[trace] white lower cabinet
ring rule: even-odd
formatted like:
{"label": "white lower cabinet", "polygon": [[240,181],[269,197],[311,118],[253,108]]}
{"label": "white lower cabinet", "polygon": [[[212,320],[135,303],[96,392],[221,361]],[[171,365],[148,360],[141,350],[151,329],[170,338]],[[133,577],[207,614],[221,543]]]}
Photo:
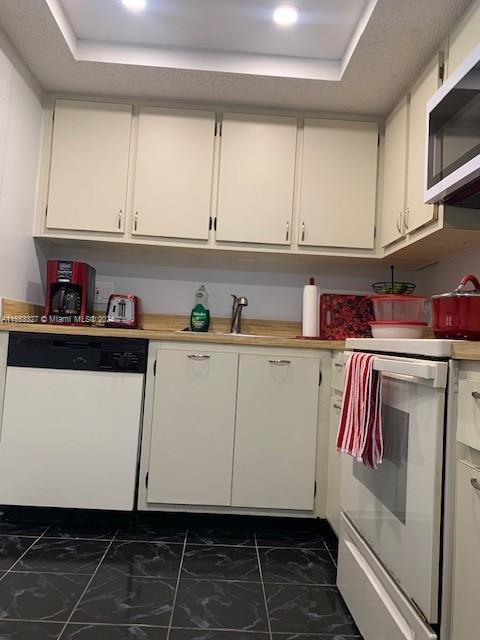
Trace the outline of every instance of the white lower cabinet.
{"label": "white lower cabinet", "polygon": [[455,535],[453,610],[453,625],[452,640],[472,640],[478,636],[478,602],[475,596],[480,574],[480,469],[460,459],[457,464],[456,512]]}
{"label": "white lower cabinet", "polygon": [[232,500],[232,506],[248,507],[309,510],[313,509],[318,398],[319,360],[310,358],[256,355],[240,354]]}
{"label": "white lower cabinet", "polygon": [[276,354],[264,348],[235,347],[216,345],[207,350],[198,344],[151,343],[150,348],[150,362],[146,385],[146,398],[139,498],[139,509],[169,508],[190,505],[193,510],[210,507],[241,511],[245,509],[313,511],[314,502],[320,359],[316,354],[296,355],[292,349]]}
{"label": "white lower cabinet", "polygon": [[200,505],[230,505],[238,354],[199,350],[199,345],[192,345],[192,351],[169,349],[158,349],[157,357],[147,496],[149,502]]}

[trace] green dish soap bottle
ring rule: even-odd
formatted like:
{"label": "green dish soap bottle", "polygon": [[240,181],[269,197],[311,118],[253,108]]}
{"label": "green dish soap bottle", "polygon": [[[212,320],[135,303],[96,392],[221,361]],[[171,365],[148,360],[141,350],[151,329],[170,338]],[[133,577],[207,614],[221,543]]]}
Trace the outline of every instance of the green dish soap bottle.
{"label": "green dish soap bottle", "polygon": [[201,285],[198,289],[195,295],[195,305],[191,313],[190,327],[192,332],[208,332],[210,323],[210,312],[208,308],[208,295],[205,286]]}

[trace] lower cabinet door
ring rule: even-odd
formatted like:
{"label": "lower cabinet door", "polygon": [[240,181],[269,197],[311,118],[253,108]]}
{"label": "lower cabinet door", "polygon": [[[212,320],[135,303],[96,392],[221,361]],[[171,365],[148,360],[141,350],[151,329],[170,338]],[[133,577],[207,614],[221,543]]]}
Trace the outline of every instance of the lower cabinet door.
{"label": "lower cabinet door", "polygon": [[189,351],[170,349],[158,349],[155,388],[147,496],[148,503],[215,505],[228,506],[231,500],[232,467],[238,354],[209,351]]}
{"label": "lower cabinet door", "polygon": [[480,470],[459,460],[457,468],[456,509],[455,541],[454,574],[453,615],[453,627],[452,640],[471,640],[478,637],[479,631],[478,602],[476,595],[480,573]]}
{"label": "lower cabinet door", "polygon": [[255,355],[240,355],[233,478],[232,506],[244,507],[302,510],[312,510],[314,495],[319,370],[320,362],[314,358]]}

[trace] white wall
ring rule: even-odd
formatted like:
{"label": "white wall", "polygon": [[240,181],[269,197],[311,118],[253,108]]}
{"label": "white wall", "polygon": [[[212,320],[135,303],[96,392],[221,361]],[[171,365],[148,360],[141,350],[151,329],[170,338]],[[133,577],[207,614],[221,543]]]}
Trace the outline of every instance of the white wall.
{"label": "white wall", "polygon": [[[144,312],[188,315],[193,305],[195,292],[199,284],[205,284],[209,293],[210,307],[214,316],[228,316],[231,311],[231,293],[248,297],[249,305],[245,312],[245,317],[301,321],[302,288],[310,276],[315,276],[317,283],[324,292],[372,293],[371,283],[388,277],[388,267],[362,268],[351,266],[315,266],[261,263],[253,257],[248,261],[239,261],[235,255],[228,259],[186,254],[174,256],[165,256],[160,249],[146,254],[140,250],[124,251],[53,246],[48,252],[48,257],[84,260],[97,269],[97,281],[113,282],[116,292],[136,294],[142,298]],[[405,274],[411,279],[414,274]]]}
{"label": "white wall", "polygon": [[438,263],[430,267],[423,269],[416,274],[416,280],[419,293],[429,296],[440,293],[451,291],[457,287],[463,275],[470,273],[475,274],[480,280],[480,247],[463,251],[446,257]]}
{"label": "white wall", "polygon": [[31,74],[19,58],[4,34],[0,30],[0,297],[7,297],[34,302],[43,302],[41,279],[43,271],[42,253],[37,251],[32,236],[34,210],[42,128],[41,90]]}

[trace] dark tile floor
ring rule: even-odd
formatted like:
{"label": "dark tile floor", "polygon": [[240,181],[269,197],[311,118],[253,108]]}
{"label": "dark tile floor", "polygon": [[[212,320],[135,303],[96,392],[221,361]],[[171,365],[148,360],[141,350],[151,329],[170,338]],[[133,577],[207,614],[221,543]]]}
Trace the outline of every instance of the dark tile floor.
{"label": "dark tile floor", "polygon": [[220,523],[163,518],[159,515],[154,522],[116,528],[109,525],[102,527],[20,524],[0,518],[0,640],[350,640],[361,638],[335,585],[336,540],[326,526],[293,527],[284,521],[246,520],[238,519]]}

